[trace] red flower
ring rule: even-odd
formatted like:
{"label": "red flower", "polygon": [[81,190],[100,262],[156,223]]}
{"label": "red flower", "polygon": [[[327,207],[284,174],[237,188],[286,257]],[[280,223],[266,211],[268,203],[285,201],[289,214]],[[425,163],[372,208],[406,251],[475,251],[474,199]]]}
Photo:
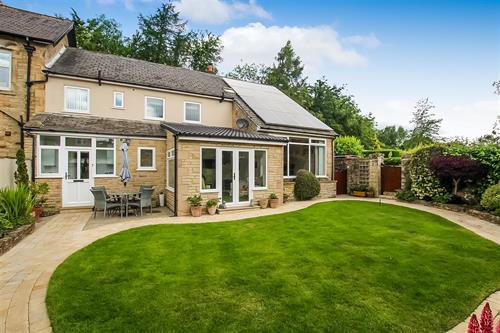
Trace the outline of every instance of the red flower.
{"label": "red flower", "polygon": [[481,333],[480,330],[479,324],[477,318],[478,317],[474,314],[473,314],[470,319],[468,327],[468,333]]}
{"label": "red flower", "polygon": [[497,327],[496,333],[500,333],[500,319],[499,319]]}
{"label": "red flower", "polygon": [[481,316],[481,327],[482,333],[493,333],[493,321],[492,312],[489,303],[487,302],[483,308]]}

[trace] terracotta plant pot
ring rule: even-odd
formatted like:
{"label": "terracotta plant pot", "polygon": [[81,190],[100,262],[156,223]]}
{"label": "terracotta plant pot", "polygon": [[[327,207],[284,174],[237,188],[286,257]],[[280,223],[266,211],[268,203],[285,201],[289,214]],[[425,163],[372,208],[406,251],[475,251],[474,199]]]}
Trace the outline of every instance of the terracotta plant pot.
{"label": "terracotta plant pot", "polygon": [[194,217],[200,217],[202,214],[202,207],[200,206],[191,206],[191,215]]}
{"label": "terracotta plant pot", "polygon": [[360,197],[366,197],[366,192],[362,191],[353,191],[352,194],[353,196]]}
{"label": "terracotta plant pot", "polygon": [[35,220],[37,223],[40,219],[40,218],[42,211],[42,207],[34,207],[33,210],[35,216]]}
{"label": "terracotta plant pot", "polygon": [[217,206],[210,206],[212,207],[207,207],[207,212],[208,210],[209,215],[213,215],[215,214],[217,210]]}
{"label": "terracotta plant pot", "polygon": [[263,199],[259,200],[259,206],[263,209],[267,208],[268,207],[269,199],[265,198],[267,199]]}
{"label": "terracotta plant pot", "polygon": [[279,204],[279,199],[270,199],[270,208],[277,208]]}
{"label": "terracotta plant pot", "polygon": [[366,196],[372,198],[376,197],[375,196],[375,193],[373,192],[366,192]]}

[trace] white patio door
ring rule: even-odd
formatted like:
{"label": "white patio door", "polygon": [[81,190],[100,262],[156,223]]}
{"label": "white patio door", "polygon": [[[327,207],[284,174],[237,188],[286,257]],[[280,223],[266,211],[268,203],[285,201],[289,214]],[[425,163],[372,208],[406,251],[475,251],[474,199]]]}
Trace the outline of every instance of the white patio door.
{"label": "white patio door", "polygon": [[93,204],[93,196],[89,189],[93,186],[93,182],[91,166],[91,151],[86,149],[69,149],[65,151],[65,176],[63,180],[63,207],[80,206],[87,206]]}
{"label": "white patio door", "polygon": [[220,197],[228,206],[249,204],[252,198],[252,194],[250,180],[250,175],[251,167],[250,160],[251,156],[249,150],[233,149],[221,149],[221,163],[220,174],[218,178],[222,180]]}

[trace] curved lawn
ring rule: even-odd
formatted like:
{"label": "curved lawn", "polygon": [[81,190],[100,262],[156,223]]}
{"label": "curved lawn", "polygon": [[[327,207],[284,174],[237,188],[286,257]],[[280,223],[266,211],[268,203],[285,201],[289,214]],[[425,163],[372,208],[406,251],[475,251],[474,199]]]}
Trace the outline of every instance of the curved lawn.
{"label": "curved lawn", "polygon": [[283,332],[287,331],[372,332],[442,332],[462,321],[489,294],[500,288],[500,247],[438,216],[398,206],[354,201],[338,201],[318,204],[296,212],[224,223],[189,225],[158,225],[129,230],[101,239],[74,254],[58,267],[50,282],[47,298],[48,311],[55,332]]}

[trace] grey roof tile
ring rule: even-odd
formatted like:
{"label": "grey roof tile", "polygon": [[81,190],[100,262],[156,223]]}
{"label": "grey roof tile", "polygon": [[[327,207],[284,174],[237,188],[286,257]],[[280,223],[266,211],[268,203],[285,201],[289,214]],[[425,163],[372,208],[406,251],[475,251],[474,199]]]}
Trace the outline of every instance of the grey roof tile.
{"label": "grey roof tile", "polygon": [[26,129],[44,132],[84,133],[90,134],[148,137],[166,137],[165,131],[161,128],[160,123],[143,121],[118,119],[79,115],[71,115],[55,113],[41,113],[33,116],[25,126]]}
{"label": "grey roof tile", "polygon": [[48,43],[56,43],[73,29],[73,22],[69,20],[54,17],[15,8],[0,3],[0,33],[4,33],[24,37],[29,37],[36,40]]}
{"label": "grey roof tile", "polygon": [[177,91],[197,94],[217,97],[221,97],[225,88],[229,88],[222,78],[216,75],[182,68],[169,66],[131,58],[95,52],[74,48],[68,48],[52,66],[45,71],[50,73],[67,75],[94,79],[98,79],[98,71],[101,70],[101,79],[109,81]]}
{"label": "grey roof tile", "polygon": [[281,142],[285,143],[289,140],[284,137],[275,136],[256,132],[239,130],[231,128],[210,126],[191,124],[173,123],[163,122],[162,127],[177,135],[186,136],[212,138],[224,138],[245,140],[254,141],[260,141]]}

